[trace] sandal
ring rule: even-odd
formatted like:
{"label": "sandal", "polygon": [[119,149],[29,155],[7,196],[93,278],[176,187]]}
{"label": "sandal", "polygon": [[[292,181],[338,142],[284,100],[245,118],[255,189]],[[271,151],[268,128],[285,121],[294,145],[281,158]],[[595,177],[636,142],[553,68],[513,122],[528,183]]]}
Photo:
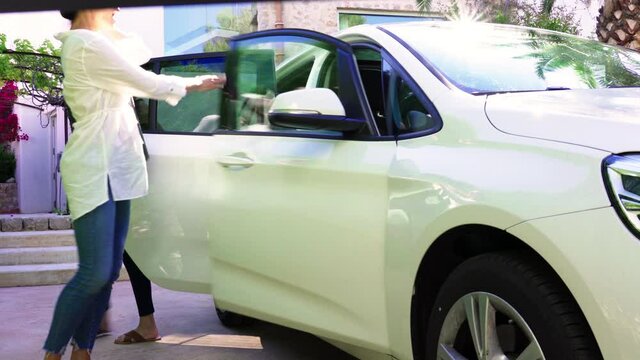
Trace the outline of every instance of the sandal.
{"label": "sandal", "polygon": [[96,338],[104,337],[107,336],[111,334],[111,331],[108,329],[103,328],[99,328],[96,335]]}
{"label": "sandal", "polygon": [[134,330],[132,330],[120,336],[114,341],[114,344],[125,345],[129,344],[149,342],[153,342],[157,341],[161,339],[161,337],[149,338],[144,338],[141,334]]}

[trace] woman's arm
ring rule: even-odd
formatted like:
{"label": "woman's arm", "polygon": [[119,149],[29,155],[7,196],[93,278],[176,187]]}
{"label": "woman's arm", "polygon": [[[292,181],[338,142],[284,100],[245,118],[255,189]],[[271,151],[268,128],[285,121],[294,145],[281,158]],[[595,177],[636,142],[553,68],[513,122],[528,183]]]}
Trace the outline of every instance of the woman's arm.
{"label": "woman's arm", "polygon": [[225,81],[214,76],[208,77],[184,78],[176,76],[159,75],[141,68],[126,60],[108,39],[100,37],[87,43],[83,48],[82,60],[86,74],[91,82],[97,87],[114,92],[122,92],[134,96],[167,101],[170,105],[176,105],[182,97],[186,95],[187,91],[204,91],[222,87]]}

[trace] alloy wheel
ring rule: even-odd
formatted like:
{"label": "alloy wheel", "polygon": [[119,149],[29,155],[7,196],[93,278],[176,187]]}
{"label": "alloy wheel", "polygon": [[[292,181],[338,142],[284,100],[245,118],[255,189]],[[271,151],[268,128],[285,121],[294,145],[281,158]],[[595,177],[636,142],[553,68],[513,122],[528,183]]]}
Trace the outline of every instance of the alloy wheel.
{"label": "alloy wheel", "polygon": [[529,326],[515,308],[499,297],[485,292],[473,292],[462,297],[453,305],[447,314],[441,329],[438,343],[437,360],[546,360],[538,341]]}

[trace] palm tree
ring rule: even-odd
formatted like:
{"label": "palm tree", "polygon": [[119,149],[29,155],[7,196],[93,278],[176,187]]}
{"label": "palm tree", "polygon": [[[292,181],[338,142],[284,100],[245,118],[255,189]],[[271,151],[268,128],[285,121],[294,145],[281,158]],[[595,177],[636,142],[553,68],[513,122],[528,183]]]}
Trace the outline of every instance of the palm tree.
{"label": "palm tree", "polygon": [[531,30],[527,44],[533,51],[522,58],[536,58],[536,70],[539,78],[545,79],[546,75],[560,69],[572,69],[580,78],[582,82],[590,88],[617,86],[640,86],[640,61],[627,52],[621,52],[612,47],[604,47],[595,41],[577,39],[569,43],[566,38],[553,34],[540,35]]}
{"label": "palm tree", "polygon": [[[447,13],[456,14],[460,11],[460,6],[464,5],[473,7],[477,12],[482,14],[481,18],[491,18],[492,22],[505,23],[514,23],[514,16],[515,10],[528,5],[515,0],[451,0],[448,5],[449,9]],[[541,0],[538,8],[531,6],[532,9],[535,8],[536,18],[541,19],[553,20],[553,16],[552,12],[555,5],[556,0]],[[433,0],[415,0],[418,10],[425,13],[431,11]],[[559,30],[565,32],[573,32],[566,29],[551,28],[554,30]],[[541,27],[533,24],[524,24],[528,26]],[[589,2],[592,0],[582,0],[581,1]]]}
{"label": "palm tree", "polygon": [[541,12],[544,14],[548,16],[552,14],[551,13],[555,4],[555,0],[543,0],[541,4]]}
{"label": "palm tree", "polygon": [[605,0],[603,6],[599,9],[600,14],[597,18],[596,33],[600,41],[625,47],[640,51],[640,0]]}

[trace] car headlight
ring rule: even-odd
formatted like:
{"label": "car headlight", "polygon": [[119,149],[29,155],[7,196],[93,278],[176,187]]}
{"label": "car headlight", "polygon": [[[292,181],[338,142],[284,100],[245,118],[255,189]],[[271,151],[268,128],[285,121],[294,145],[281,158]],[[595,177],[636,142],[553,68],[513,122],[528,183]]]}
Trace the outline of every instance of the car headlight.
{"label": "car headlight", "polygon": [[624,222],[635,235],[640,237],[640,154],[632,155],[614,155],[610,156],[604,160],[604,164],[603,171],[608,192],[613,205]]}

